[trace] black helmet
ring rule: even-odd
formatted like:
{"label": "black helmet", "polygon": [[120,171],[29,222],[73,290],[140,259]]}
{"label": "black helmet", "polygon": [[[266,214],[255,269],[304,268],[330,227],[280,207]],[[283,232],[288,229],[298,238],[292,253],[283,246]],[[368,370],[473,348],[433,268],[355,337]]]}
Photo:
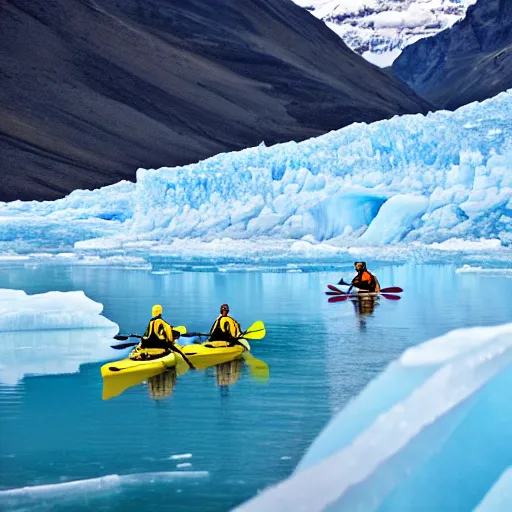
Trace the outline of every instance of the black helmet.
{"label": "black helmet", "polygon": [[361,269],[364,270],[366,270],[367,266],[366,268],[366,262],[362,261],[356,261],[355,263],[354,261],[354,266],[357,266],[359,264],[361,265]]}
{"label": "black helmet", "polygon": [[222,304],[220,307],[220,312],[224,311],[224,310],[228,312],[229,314],[229,305],[227,304]]}

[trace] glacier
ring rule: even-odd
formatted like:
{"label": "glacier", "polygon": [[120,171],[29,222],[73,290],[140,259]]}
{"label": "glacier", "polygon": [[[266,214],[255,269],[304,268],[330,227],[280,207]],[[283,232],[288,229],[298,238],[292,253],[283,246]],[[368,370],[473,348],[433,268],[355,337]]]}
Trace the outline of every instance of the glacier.
{"label": "glacier", "polygon": [[112,337],[119,332],[118,325],[102,315],[103,305],[88,298],[82,291],[62,292],[56,291],[32,295],[27,295],[23,290],[0,289],[0,384],[15,385],[28,375],[42,375],[72,373],[77,372],[81,364],[99,361],[112,357]]}
{"label": "glacier", "polygon": [[4,261],[24,255],[35,260],[49,254],[54,260],[94,264],[94,258],[110,259],[110,264],[129,256],[140,264],[156,257],[219,259],[223,258],[296,260],[302,258],[333,260],[345,256],[352,258],[355,253],[381,255],[391,247],[391,258],[412,250],[421,251],[422,262],[436,253],[471,251],[480,245],[497,255],[511,259],[512,239],[512,94],[510,90],[484,102],[467,105],[454,112],[440,111],[426,115],[406,115],[370,124],[358,123],[300,143],[290,142],[269,147],[263,144],[237,152],[221,154],[200,162],[180,167],[138,170],[136,183],[123,182],[93,191],[78,190],[58,201],[0,203],[0,249]]}
{"label": "glacier", "polygon": [[268,489],[235,509],[242,512],[291,510],[312,512],[345,510],[386,512],[471,510],[501,512],[512,511],[512,407],[508,391],[512,383],[512,323],[497,326],[458,329],[407,350],[330,421],[308,449],[292,475],[286,480]]}

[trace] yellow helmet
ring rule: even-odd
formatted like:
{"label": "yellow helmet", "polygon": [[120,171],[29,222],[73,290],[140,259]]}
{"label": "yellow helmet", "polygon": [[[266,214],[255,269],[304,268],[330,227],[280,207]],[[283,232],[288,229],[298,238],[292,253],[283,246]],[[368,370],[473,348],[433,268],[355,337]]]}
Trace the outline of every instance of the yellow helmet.
{"label": "yellow helmet", "polygon": [[152,317],[154,317],[158,316],[162,314],[163,310],[162,306],[158,304],[159,305],[154,305],[152,308]]}

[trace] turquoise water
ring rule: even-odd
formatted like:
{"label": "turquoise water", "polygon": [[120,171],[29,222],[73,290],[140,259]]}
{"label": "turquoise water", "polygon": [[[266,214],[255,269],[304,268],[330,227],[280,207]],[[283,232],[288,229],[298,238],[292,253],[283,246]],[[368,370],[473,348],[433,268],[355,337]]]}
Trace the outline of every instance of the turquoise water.
{"label": "turquoise water", "polygon": [[[270,365],[270,377],[266,384],[253,379],[248,367],[231,387],[218,386],[215,369],[186,373],[178,378],[172,395],[163,400],[152,400],[147,384],[136,385],[111,400],[102,401],[101,363],[83,365],[77,374],[26,377],[16,386],[0,386],[0,509],[12,510],[78,510],[133,511],[172,505],[172,510],[225,511],[291,473],[307,447],[331,417],[406,348],[461,326],[491,325],[512,321],[512,279],[473,274],[457,275],[453,265],[408,266],[375,268],[382,286],[398,285],[406,289],[400,302],[381,299],[370,316],[362,319],[351,302],[329,304],[324,293],[327,284],[338,282],[341,272],[283,273],[245,272],[227,273],[194,272],[159,274],[138,270],[36,265],[6,265],[0,268],[0,288],[24,289],[28,294],[56,290],[84,290],[88,297],[104,304],[104,315],[119,324],[122,332],[141,332],[156,301],[163,304],[165,318],[176,324],[184,324],[191,330],[206,330],[212,323],[222,302],[229,302],[232,314],[245,328],[260,318],[267,325],[267,337],[252,343],[254,355]],[[112,361],[127,352],[112,351]]]}

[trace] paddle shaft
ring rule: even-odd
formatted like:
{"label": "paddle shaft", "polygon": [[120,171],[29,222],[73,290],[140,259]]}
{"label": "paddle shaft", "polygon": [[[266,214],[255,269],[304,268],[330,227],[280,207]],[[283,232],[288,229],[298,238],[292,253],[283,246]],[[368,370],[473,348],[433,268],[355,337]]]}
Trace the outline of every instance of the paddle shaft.
{"label": "paddle shaft", "polygon": [[387,299],[392,300],[401,300],[401,296],[383,293],[361,293],[359,294],[341,294],[337,296],[331,297],[327,300],[330,303],[342,302],[348,299],[362,299],[370,297],[377,297],[381,296]]}
{"label": "paddle shaft", "polygon": [[[403,288],[392,286],[394,287],[390,287],[382,288],[378,291],[380,292],[385,293],[399,293],[403,292]],[[335,286],[331,285],[327,285],[328,288],[334,292],[341,293],[341,294],[345,293],[349,293],[342,290],[341,290]],[[344,285],[348,286],[348,283]]]}

